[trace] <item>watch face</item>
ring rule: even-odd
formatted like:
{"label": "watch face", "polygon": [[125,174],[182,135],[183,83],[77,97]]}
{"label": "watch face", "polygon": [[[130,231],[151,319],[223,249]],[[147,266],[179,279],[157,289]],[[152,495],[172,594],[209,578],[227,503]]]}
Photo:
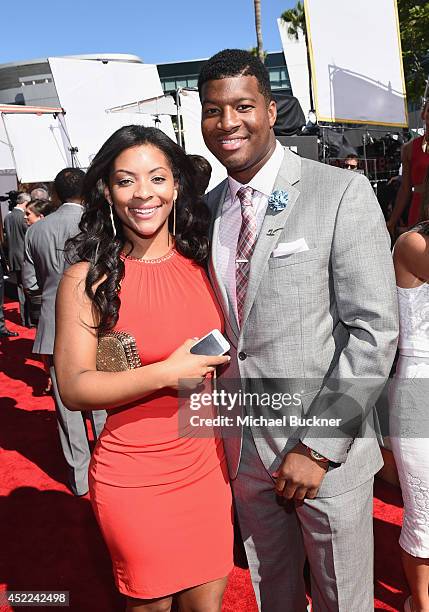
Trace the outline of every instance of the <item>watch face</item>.
{"label": "watch face", "polygon": [[311,457],[317,461],[326,462],[328,462],[328,459],[327,459],[316,451],[310,449],[310,453]]}

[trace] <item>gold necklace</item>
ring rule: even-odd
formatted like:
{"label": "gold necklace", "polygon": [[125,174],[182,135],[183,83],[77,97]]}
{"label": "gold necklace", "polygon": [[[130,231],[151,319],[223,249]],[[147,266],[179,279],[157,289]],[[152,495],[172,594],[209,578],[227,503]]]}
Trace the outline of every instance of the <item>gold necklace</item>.
{"label": "gold necklace", "polygon": [[149,259],[144,257],[136,257],[129,255],[127,255],[123,252],[121,252],[121,256],[122,256],[126,259],[134,261],[138,261],[147,264],[156,264],[161,263],[170,259],[174,256],[176,252],[174,248],[173,248],[161,257]]}

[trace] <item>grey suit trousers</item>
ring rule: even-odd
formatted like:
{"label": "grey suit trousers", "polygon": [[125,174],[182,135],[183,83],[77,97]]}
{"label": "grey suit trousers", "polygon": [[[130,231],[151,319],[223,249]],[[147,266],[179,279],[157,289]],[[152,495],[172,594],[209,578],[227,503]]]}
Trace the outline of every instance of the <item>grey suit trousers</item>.
{"label": "grey suit trousers", "polygon": [[306,612],[306,603],[303,570],[305,558],[309,560],[311,575],[311,594],[313,602],[313,612],[372,612],[374,608],[373,597],[373,479],[350,491],[336,496],[306,500],[300,505],[278,499],[274,490],[274,480],[261,462],[250,430],[245,427],[240,467],[237,477],[232,484],[240,526],[259,609],[263,612]]}
{"label": "grey suit trousers", "polygon": [[[63,404],[58,389],[54,366],[50,366],[50,373],[52,380],[55,399],[56,412],[60,438],[63,453],[69,468],[69,483],[72,490],[75,495],[82,495],[88,492],[88,469],[91,456],[84,419],[85,415],[79,411],[71,411]],[[90,411],[88,414],[95,439],[97,439],[103,428],[106,418],[106,410],[100,410],[98,411]]]}
{"label": "grey suit trousers", "polygon": [[27,327],[31,324],[29,312],[29,301],[24,291],[23,283],[22,278],[22,270],[15,270],[16,283],[17,295],[18,298],[21,323],[22,326]]}

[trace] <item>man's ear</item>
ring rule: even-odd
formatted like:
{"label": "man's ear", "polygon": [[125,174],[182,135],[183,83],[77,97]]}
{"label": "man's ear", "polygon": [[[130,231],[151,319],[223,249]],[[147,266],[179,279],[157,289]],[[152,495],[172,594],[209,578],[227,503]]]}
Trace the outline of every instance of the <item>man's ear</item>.
{"label": "man's ear", "polygon": [[275,100],[271,100],[268,106],[267,112],[268,110],[269,124],[272,129],[277,119],[277,108]]}

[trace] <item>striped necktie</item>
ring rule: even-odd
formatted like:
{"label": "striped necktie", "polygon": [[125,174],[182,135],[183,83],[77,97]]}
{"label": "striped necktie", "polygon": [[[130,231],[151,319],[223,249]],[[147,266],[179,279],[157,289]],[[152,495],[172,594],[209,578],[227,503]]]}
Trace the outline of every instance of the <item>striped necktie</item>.
{"label": "striped necktie", "polygon": [[241,204],[242,220],[240,232],[237,245],[236,258],[236,291],[238,318],[241,326],[243,314],[248,282],[250,267],[250,262],[256,241],[257,229],[256,218],[252,203],[253,189],[248,186],[246,187],[241,187],[237,193],[239,199]]}

